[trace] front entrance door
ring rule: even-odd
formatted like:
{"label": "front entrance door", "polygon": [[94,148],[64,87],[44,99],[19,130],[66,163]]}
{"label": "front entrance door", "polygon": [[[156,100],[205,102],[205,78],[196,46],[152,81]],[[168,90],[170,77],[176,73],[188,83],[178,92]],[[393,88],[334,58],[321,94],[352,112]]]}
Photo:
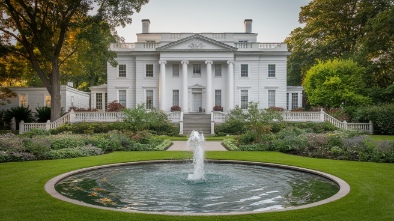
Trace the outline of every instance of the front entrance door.
{"label": "front entrance door", "polygon": [[193,112],[201,112],[202,110],[202,93],[193,93]]}

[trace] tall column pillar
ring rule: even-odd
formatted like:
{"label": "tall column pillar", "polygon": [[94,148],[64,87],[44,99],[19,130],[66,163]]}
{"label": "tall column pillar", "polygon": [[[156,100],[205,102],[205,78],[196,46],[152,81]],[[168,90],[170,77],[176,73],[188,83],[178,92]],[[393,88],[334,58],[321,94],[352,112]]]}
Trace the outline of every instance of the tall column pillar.
{"label": "tall column pillar", "polygon": [[159,60],[160,68],[159,85],[159,109],[164,111],[165,109],[166,99],[165,101],[166,96],[165,93],[166,89],[165,72],[165,66],[167,62],[161,60],[160,62]]}
{"label": "tall column pillar", "polygon": [[186,113],[188,113],[188,81],[187,66],[189,62],[187,61],[181,61],[182,67],[182,107],[181,107],[183,112]]}
{"label": "tall column pillar", "polygon": [[234,96],[235,92],[234,87],[234,61],[227,61],[228,65],[228,110],[234,109]]}
{"label": "tall column pillar", "polygon": [[207,79],[206,96],[206,106],[205,111],[207,114],[211,113],[213,107],[212,100],[213,95],[212,94],[212,61],[206,61],[207,69]]}

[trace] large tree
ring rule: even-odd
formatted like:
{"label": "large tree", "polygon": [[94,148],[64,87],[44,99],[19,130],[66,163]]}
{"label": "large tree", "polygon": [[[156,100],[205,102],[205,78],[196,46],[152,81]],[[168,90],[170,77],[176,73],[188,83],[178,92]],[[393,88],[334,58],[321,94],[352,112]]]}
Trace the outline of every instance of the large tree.
{"label": "large tree", "polygon": [[[134,12],[138,12],[143,4],[147,3],[149,0],[0,0],[0,51],[4,52],[17,54],[29,60],[34,70],[41,80],[51,96],[51,120],[55,120],[59,118],[61,113],[60,80],[60,66],[76,51],[71,47],[65,50],[65,42],[72,39],[69,31],[82,30],[89,25],[90,14],[94,5],[98,6],[97,14],[108,23],[110,27],[123,26],[132,21],[131,16]],[[19,43],[22,47],[16,47],[15,41]]]}
{"label": "large tree", "polygon": [[309,69],[304,80],[304,84],[305,92],[307,93],[310,104],[330,108],[336,108],[345,105],[364,105],[369,103],[370,99],[362,95],[365,86],[363,79],[365,73],[365,69],[352,60],[343,60],[335,59],[324,62],[320,61]]}
{"label": "large tree", "polygon": [[[318,60],[327,60],[337,58],[352,58],[358,61],[366,67],[369,65],[372,57],[366,58],[366,56],[360,57],[362,55],[371,55],[371,53],[360,53],[365,49],[364,44],[372,43],[372,45],[368,46],[368,50],[372,50],[373,42],[375,42],[374,36],[380,36],[379,50],[386,55],[386,52],[392,50],[393,42],[385,42],[387,39],[392,38],[392,19],[394,15],[392,8],[394,4],[392,0],[313,0],[308,5],[301,7],[301,11],[299,15],[299,22],[305,25],[304,27],[295,29],[286,40],[292,53],[289,59],[288,72],[289,85],[299,85],[309,68],[316,64]],[[373,75],[379,77],[379,79],[369,79],[368,85],[378,84],[378,82],[387,77],[387,75],[382,76],[377,73],[389,74],[388,66],[394,62],[392,58],[384,60],[380,58],[380,66],[373,69]],[[372,41],[368,41],[365,36],[370,36]],[[387,44],[392,45],[387,48]],[[368,63],[362,62],[368,60]]]}

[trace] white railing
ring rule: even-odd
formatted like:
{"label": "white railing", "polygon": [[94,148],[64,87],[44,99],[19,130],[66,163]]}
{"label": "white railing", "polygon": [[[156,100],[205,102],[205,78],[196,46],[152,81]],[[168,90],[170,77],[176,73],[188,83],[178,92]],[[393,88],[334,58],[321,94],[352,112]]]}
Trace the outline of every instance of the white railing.
{"label": "white railing", "polygon": [[177,111],[175,112],[171,112],[167,113],[168,119],[169,120],[174,123],[179,122],[180,122],[181,116],[183,112]]}
{"label": "white railing", "polygon": [[71,115],[70,119],[70,123],[79,122],[112,122],[123,121],[124,116],[124,112],[72,112]]}
{"label": "white railing", "polygon": [[252,48],[253,44],[252,46],[252,43],[245,42],[241,42],[239,43],[235,43],[235,47],[238,48]]}
{"label": "white railing", "polygon": [[113,43],[115,44],[111,44],[111,49],[135,49],[135,44],[133,43]]}
{"label": "white railing", "polygon": [[57,120],[51,123],[49,119],[46,123],[24,123],[24,121],[21,121],[19,124],[19,134],[23,134],[23,133],[31,130],[32,129],[39,128],[43,128],[47,130],[52,129],[54,129],[70,121],[70,113],[67,113]]}
{"label": "white railing", "polygon": [[[22,134],[34,128],[43,128],[47,130],[54,129],[66,123],[87,122],[114,122],[123,121],[125,114],[122,112],[74,112],[72,109],[71,111],[55,121],[51,122],[49,120],[45,123],[24,123],[22,120],[19,125],[19,134]],[[171,122],[176,123],[183,123],[183,112],[171,112],[167,114],[168,118]]]}
{"label": "white railing", "polygon": [[341,129],[348,130],[358,130],[370,133],[372,134],[373,132],[373,125],[371,121],[368,123],[348,123],[345,121],[342,122],[331,116],[323,111],[324,115],[324,121],[327,121],[331,123],[335,126]]}
{"label": "white railing", "polygon": [[[44,128],[47,130],[56,128],[66,123],[85,122],[113,122],[122,121],[125,116],[123,112],[74,112],[73,110],[52,123],[49,120],[45,123],[24,123],[22,120],[19,125],[19,133],[22,134],[34,128]],[[348,123],[345,121],[342,122],[338,120],[321,110],[320,112],[282,112],[283,121],[296,122],[322,122],[327,121],[340,129],[349,130],[359,130],[370,133],[373,133],[373,126],[372,122],[366,123]],[[229,118],[226,112],[211,112],[211,133],[214,133],[214,124],[223,123]],[[168,118],[171,122],[180,124],[180,134],[183,134],[183,112],[167,112]]]}
{"label": "white railing", "polygon": [[[348,130],[358,130],[369,133],[373,134],[373,125],[371,121],[368,123],[348,123],[345,121],[339,121],[322,110],[317,112],[292,112],[286,111],[281,113],[284,121],[295,122],[323,122],[327,121],[337,127],[341,129]],[[221,123],[225,122],[228,118],[227,114],[223,112],[212,112],[211,118],[214,123]]]}
{"label": "white railing", "polygon": [[51,121],[50,128],[50,129],[54,129],[66,123],[70,122],[70,113],[72,112],[70,112],[64,115],[60,118],[52,122]]}
{"label": "white railing", "polygon": [[223,112],[219,112],[213,111],[215,112],[210,112],[212,113],[211,116],[211,120],[215,122],[216,123],[224,123],[228,118],[228,117],[227,113]]}
{"label": "white railing", "polygon": [[282,116],[284,121],[288,121],[292,122],[293,121],[297,122],[302,121],[323,122],[324,120],[321,112],[289,112],[285,111],[287,112],[282,112]]}
{"label": "white railing", "polygon": [[268,49],[273,49],[279,47],[281,47],[282,43],[260,43],[259,46],[259,48]]}

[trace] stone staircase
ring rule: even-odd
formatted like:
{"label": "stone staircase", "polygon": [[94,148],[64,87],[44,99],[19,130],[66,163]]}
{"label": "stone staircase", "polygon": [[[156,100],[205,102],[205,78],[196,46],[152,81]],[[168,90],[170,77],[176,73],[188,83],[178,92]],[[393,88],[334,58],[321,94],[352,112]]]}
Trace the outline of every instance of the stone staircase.
{"label": "stone staircase", "polygon": [[211,134],[211,115],[209,114],[184,114],[183,117],[183,134],[190,134],[191,131],[195,130],[201,132],[205,135]]}

